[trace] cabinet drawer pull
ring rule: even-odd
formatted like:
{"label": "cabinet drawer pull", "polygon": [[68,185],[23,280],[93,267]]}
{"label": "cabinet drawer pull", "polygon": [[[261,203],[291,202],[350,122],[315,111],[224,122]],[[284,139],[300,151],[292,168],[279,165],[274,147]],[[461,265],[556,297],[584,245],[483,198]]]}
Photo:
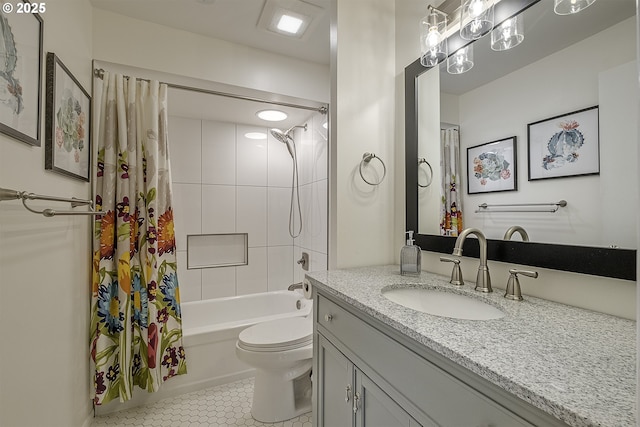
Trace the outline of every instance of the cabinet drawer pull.
{"label": "cabinet drawer pull", "polygon": [[353,405],[353,413],[356,414],[358,410],[359,406],[360,394],[361,393],[357,392],[354,394]]}
{"label": "cabinet drawer pull", "polygon": [[324,316],[326,322],[331,322],[333,320],[333,316],[330,314],[326,314],[325,317]]}
{"label": "cabinet drawer pull", "polygon": [[345,391],[346,393],[345,398],[345,402],[348,403],[349,403],[351,396],[351,386],[349,385],[347,385]]}

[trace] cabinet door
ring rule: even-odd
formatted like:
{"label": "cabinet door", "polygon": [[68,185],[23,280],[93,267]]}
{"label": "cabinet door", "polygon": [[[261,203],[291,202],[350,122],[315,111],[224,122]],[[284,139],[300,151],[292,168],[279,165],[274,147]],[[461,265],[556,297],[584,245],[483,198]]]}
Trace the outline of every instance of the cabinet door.
{"label": "cabinet door", "polygon": [[356,378],[356,392],[354,396],[354,411],[356,414],[356,427],[387,427],[391,426],[398,427],[417,427],[421,425],[417,422],[370,379],[356,368],[355,376]]}
{"label": "cabinet door", "polygon": [[353,418],[354,372],[353,364],[338,350],[322,336],[318,334],[318,361],[319,371],[317,375],[318,387],[318,395],[317,406],[319,427],[347,427],[353,425]]}

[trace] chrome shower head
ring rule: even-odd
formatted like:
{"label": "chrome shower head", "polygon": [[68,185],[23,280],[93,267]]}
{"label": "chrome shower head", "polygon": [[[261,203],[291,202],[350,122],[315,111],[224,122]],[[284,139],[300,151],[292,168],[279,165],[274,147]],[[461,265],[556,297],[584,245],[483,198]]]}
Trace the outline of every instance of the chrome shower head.
{"label": "chrome shower head", "polygon": [[274,128],[270,130],[271,135],[273,136],[279,141],[283,143],[288,144],[288,140],[291,138],[288,133],[290,131],[284,132],[279,129]]}
{"label": "chrome shower head", "polygon": [[294,141],[290,133],[296,128],[302,128],[307,131],[307,124],[303,125],[299,125],[293,126],[284,132],[279,129],[274,128],[270,130],[271,135],[279,141],[285,144],[292,158],[294,158],[294,153],[292,145]]}
{"label": "chrome shower head", "polygon": [[289,130],[285,132],[280,131],[282,130],[277,129],[273,128],[275,129],[271,129],[270,133],[279,141],[285,144],[292,158],[294,158],[293,148],[292,148],[291,144],[293,140],[289,134]]}

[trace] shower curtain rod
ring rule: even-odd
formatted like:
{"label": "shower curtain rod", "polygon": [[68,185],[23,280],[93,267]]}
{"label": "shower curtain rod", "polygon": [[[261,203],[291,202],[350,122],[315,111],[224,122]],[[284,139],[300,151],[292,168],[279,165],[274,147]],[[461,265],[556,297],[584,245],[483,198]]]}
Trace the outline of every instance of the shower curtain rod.
{"label": "shower curtain rod", "polygon": [[[322,114],[327,114],[327,106],[317,107],[313,107],[277,101],[272,101],[224,92],[217,91],[182,85],[175,84],[171,83],[161,82],[171,88],[196,92],[227,97],[237,99],[264,103],[286,107],[296,108],[320,112]],[[100,79],[103,79],[105,70],[101,68],[97,69],[94,69],[94,76]],[[150,81],[149,79],[139,78],[139,80]],[[124,76],[125,78],[129,78],[129,76]]]}

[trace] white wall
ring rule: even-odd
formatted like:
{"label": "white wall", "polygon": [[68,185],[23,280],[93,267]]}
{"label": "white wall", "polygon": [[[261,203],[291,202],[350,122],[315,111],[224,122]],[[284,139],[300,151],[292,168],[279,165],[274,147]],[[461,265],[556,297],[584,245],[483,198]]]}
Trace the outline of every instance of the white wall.
{"label": "white wall", "polygon": [[[417,82],[418,100],[418,109],[421,113],[418,123],[418,157],[426,159],[431,166],[432,172],[431,176],[432,182],[428,187],[419,187],[417,191],[418,195],[418,207],[420,214],[419,228],[418,232],[422,234],[440,234],[440,215],[442,191],[441,187],[442,177],[442,170],[440,159],[440,135],[441,123],[447,115],[441,114],[440,104],[432,102],[433,95],[440,92],[440,73],[436,72],[427,72],[421,75]],[[429,175],[428,168],[424,165],[420,165],[418,172],[418,179],[420,184],[425,186]]]}
{"label": "white wall", "polygon": [[[295,241],[289,234],[289,220],[293,162],[285,146],[268,133],[269,128],[172,116],[169,121],[169,140],[172,157],[172,174],[177,252],[182,301],[193,301],[285,289],[291,284],[302,280],[303,270],[295,261],[301,258],[302,251],[309,253],[311,270],[324,270],[327,265],[327,150],[326,131],[323,126],[326,116],[314,112],[307,121],[307,130],[296,128],[293,135],[297,147],[303,231]],[[187,235],[226,233],[248,233],[248,265],[197,269],[187,269]],[[260,132],[269,136],[264,140],[252,140],[243,136],[248,132]],[[297,206],[293,208],[297,220]],[[294,230],[299,230],[296,222]]]}
{"label": "white wall", "polygon": [[93,9],[94,57],[95,59],[189,77],[266,91],[326,103],[329,99],[330,76],[328,66],[303,61],[220,40],[213,39],[187,32],[127,17],[99,9]]}
{"label": "white wall", "polygon": [[[86,217],[61,217],[47,218],[27,212],[18,201],[0,202],[0,314],[2,351],[0,355],[0,426],[79,426],[90,420],[91,412],[88,339],[90,290],[90,220]],[[54,51],[87,90],[91,90],[92,26],[91,6],[88,0],[49,2],[42,16],[44,23],[44,52]],[[44,136],[41,147],[33,147],[0,134],[0,187],[68,197],[92,198],[89,184],[44,170]],[[44,82],[43,78],[41,120],[41,128],[44,133]],[[44,202],[33,202],[34,206],[49,207],[54,205]],[[69,205],[55,204],[57,208],[66,209]]]}
{"label": "white wall", "polygon": [[[302,258],[303,251],[309,254],[309,271],[327,270],[328,264],[328,149],[327,114],[314,113],[308,122],[308,130],[297,129],[294,134],[297,148],[300,190],[300,198],[303,222],[302,233],[294,239],[293,258],[293,269],[294,275],[293,282],[297,283],[303,280],[305,271],[296,262]],[[294,231],[298,232],[297,224]],[[295,213],[298,206],[294,206]],[[290,175],[287,181],[291,181]],[[288,225],[288,214],[286,217]]]}
{"label": "white wall", "polygon": [[[395,109],[395,16],[394,3],[387,0],[337,0],[333,32],[338,44],[332,41],[332,95],[331,104],[333,108],[331,138],[333,146],[332,169],[332,222],[330,259],[330,267],[345,267],[393,263],[399,248],[394,245],[394,220],[396,213],[395,183],[397,176],[394,171],[396,162],[394,113]],[[371,186],[363,182],[357,170],[364,152],[373,152],[387,164],[388,172],[384,182],[377,186]]]}

